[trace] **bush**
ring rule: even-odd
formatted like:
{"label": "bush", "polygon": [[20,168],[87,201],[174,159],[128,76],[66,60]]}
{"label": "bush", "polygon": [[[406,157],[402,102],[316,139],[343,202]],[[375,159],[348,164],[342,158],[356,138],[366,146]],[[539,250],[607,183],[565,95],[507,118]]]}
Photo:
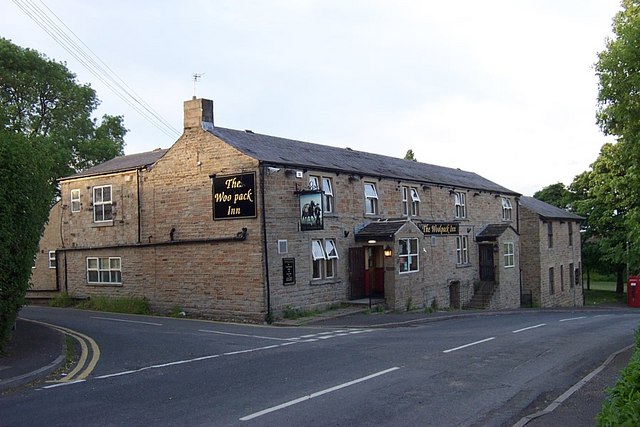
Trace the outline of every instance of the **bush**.
{"label": "bush", "polygon": [[149,302],[146,298],[130,297],[117,297],[95,296],[78,304],[77,308],[110,312],[134,314],[151,314]]}
{"label": "bush", "polygon": [[628,365],[622,370],[615,386],[609,390],[609,396],[603,405],[601,412],[597,415],[597,426],[640,426],[640,330],[636,330],[636,347]]}
{"label": "bush", "polygon": [[74,306],[75,302],[74,298],[66,292],[62,292],[50,300],[48,305],[52,307],[70,307]]}

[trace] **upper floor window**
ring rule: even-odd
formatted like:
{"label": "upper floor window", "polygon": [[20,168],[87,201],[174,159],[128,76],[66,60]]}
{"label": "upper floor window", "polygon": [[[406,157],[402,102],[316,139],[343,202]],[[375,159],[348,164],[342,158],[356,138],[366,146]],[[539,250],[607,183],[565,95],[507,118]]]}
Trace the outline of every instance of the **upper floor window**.
{"label": "upper floor window", "polygon": [[514,267],[515,265],[514,243],[510,242],[505,242],[503,245],[504,268]]}
{"label": "upper floor window", "polygon": [[400,249],[399,253],[400,273],[414,272],[419,270],[419,263],[418,238],[408,238],[406,239],[399,239],[399,243]]}
{"label": "upper floor window", "polygon": [[419,216],[419,210],[420,198],[418,194],[417,189],[413,187],[402,187],[402,202],[403,216]]}
{"label": "upper floor window", "polygon": [[72,189],[70,193],[70,201],[71,211],[72,213],[76,212],[80,212],[81,208],[80,197],[80,190],[78,189]]}
{"label": "upper floor window", "polygon": [[93,200],[94,222],[109,221],[113,219],[112,198],[112,188],[111,184],[106,186],[93,187]]}
{"label": "upper floor window", "polygon": [[48,252],[48,256],[49,268],[51,269],[55,269],[56,267],[56,251],[50,251]]}
{"label": "upper floor window", "polygon": [[512,205],[510,199],[502,197],[502,219],[505,221],[511,221],[512,219]]}
{"label": "upper floor window", "polygon": [[332,213],[334,210],[334,196],[332,182],[331,178],[327,177],[313,176],[309,176],[309,188],[312,190],[319,190],[323,191],[323,209],[325,213]]}
{"label": "upper floor window", "polygon": [[464,265],[469,264],[468,239],[468,236],[456,236],[456,265]]}
{"label": "upper floor window", "polygon": [[573,224],[570,220],[568,223],[568,244],[569,246],[573,246]]}
{"label": "upper floor window", "polygon": [[548,221],[547,226],[548,244],[548,248],[553,248],[553,223]]}
{"label": "upper floor window", "polygon": [[365,182],[364,185],[365,207],[365,214],[374,215],[378,215],[378,195],[376,189],[376,187],[374,183]]}
{"label": "upper floor window", "polygon": [[454,192],[455,204],[455,218],[467,218],[466,203],[466,194],[462,192]]}

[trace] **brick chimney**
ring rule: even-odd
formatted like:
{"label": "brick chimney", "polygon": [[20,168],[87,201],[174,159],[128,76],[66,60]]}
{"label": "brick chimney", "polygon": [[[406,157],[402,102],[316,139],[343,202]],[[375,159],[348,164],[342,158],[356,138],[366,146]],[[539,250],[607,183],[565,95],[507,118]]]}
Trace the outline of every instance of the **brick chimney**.
{"label": "brick chimney", "polygon": [[213,127],[214,118],[213,117],[213,100],[201,99],[193,97],[192,99],[184,102],[184,129],[195,128],[195,127],[207,129]]}

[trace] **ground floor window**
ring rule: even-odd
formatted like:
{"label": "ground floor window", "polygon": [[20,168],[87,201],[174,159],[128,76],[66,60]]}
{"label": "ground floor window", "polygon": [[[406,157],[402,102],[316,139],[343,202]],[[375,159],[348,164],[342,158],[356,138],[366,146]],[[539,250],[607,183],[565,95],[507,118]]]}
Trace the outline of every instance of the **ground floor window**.
{"label": "ground floor window", "polygon": [[457,265],[464,265],[469,264],[468,239],[468,236],[456,236],[456,261]]}
{"label": "ground floor window", "polygon": [[317,240],[312,240],[312,279],[314,280],[334,278],[337,273],[337,261],[339,258],[334,239],[319,239]]}
{"label": "ground floor window", "polygon": [[515,266],[514,253],[514,243],[510,242],[507,242],[503,244],[504,267],[506,268],[513,267]]}
{"label": "ground floor window", "polygon": [[419,263],[418,238],[408,238],[406,239],[399,239],[399,255],[400,273],[414,272],[419,270]]}
{"label": "ground floor window", "polygon": [[122,283],[121,270],[121,257],[87,257],[87,279],[88,283],[109,283],[118,284]]}

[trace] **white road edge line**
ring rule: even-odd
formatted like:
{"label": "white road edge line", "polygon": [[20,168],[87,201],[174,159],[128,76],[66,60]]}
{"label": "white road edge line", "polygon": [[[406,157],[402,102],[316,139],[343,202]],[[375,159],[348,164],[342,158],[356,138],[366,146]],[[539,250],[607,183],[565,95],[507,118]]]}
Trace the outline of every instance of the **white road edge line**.
{"label": "white road edge line", "polygon": [[199,332],[211,333],[214,334],[234,336],[253,338],[266,339],[271,340],[286,341],[296,340],[300,338],[281,338],[264,336],[244,334],[225,332],[212,330],[200,329]]}
{"label": "white road edge line", "polygon": [[490,341],[495,339],[497,337],[491,337],[486,339],[474,342],[460,346],[455,348],[444,350],[443,353],[447,353],[451,352],[465,348],[475,345]]}
{"label": "white road edge line", "polygon": [[158,326],[163,326],[163,324],[150,322],[138,321],[122,319],[103,317],[92,316],[91,318],[95,319],[113,321],[127,323],[132,323],[149,325]]}
{"label": "white road edge line", "polygon": [[559,322],[573,321],[576,320],[584,319],[588,316],[579,316],[581,317],[568,318],[564,319],[560,319]]}
{"label": "white road edge line", "polygon": [[546,326],[546,325],[544,322],[543,324],[539,324],[537,325],[524,328],[512,331],[512,333],[517,333],[541,327]]}
{"label": "white road edge line", "polygon": [[278,410],[303,402],[340,389],[354,385],[391,372],[400,369],[400,367],[394,367],[345,383],[320,391],[284,403],[243,417],[238,420],[243,421],[247,421]]}

